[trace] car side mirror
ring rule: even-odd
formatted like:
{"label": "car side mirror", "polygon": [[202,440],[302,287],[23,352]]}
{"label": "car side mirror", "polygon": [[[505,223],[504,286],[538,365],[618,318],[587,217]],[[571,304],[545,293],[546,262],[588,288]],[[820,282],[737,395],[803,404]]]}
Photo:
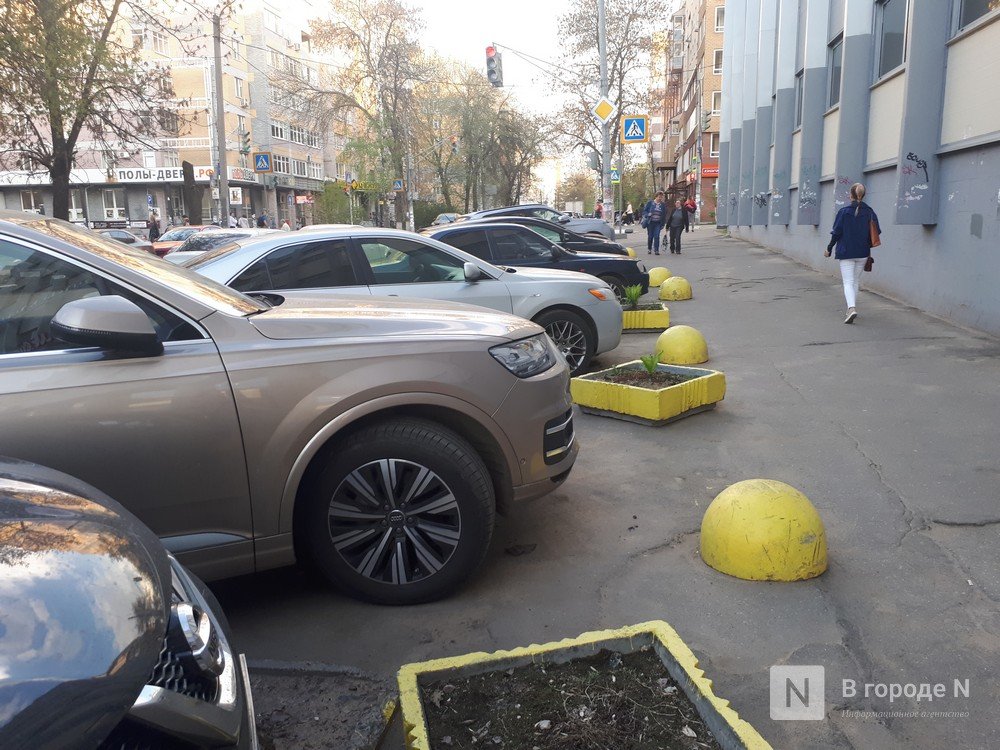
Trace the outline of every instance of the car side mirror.
{"label": "car side mirror", "polygon": [[120,296],[112,295],[80,299],[69,302],[62,306],[51,320],[51,332],[60,339],[69,343],[152,356],[162,354],[163,346],[148,316],[134,303]]}
{"label": "car side mirror", "polygon": [[465,281],[470,283],[477,281],[482,278],[483,274],[481,268],[473,262],[465,262],[463,266]]}

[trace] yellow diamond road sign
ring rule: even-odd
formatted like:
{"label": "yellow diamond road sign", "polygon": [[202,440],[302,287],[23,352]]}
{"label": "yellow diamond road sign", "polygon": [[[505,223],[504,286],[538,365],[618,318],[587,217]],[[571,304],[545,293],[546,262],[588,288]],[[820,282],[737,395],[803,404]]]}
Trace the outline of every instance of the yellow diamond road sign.
{"label": "yellow diamond road sign", "polygon": [[614,104],[605,97],[602,97],[593,107],[591,111],[599,120],[606,123],[612,118],[616,111]]}

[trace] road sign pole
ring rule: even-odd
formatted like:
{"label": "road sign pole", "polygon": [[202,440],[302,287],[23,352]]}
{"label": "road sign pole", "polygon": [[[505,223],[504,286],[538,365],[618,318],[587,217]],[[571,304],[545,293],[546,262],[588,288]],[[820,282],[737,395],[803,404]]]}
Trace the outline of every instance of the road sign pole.
{"label": "road sign pole", "polygon": [[[611,149],[610,144],[610,120],[604,120],[601,127],[602,135],[601,186],[602,203],[607,211],[607,206],[611,206],[613,214],[613,199],[610,188]],[[601,96],[607,99],[608,91],[606,22],[605,0],[597,0],[598,10],[598,40],[600,63],[600,76]]]}
{"label": "road sign pole", "polygon": [[221,42],[221,19],[217,13],[213,17],[214,71],[214,83],[215,87],[214,106],[217,153],[218,175],[217,174],[220,200],[220,208],[219,227],[228,228],[229,206],[227,160],[222,61]]}

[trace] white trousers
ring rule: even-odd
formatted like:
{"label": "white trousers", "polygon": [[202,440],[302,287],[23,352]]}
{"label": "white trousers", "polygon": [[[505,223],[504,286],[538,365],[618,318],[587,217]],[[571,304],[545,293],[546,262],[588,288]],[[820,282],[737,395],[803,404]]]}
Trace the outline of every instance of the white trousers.
{"label": "white trousers", "polygon": [[854,259],[843,259],[839,260],[843,283],[845,297],[848,308],[855,308],[861,275],[863,271],[867,258],[858,258]]}

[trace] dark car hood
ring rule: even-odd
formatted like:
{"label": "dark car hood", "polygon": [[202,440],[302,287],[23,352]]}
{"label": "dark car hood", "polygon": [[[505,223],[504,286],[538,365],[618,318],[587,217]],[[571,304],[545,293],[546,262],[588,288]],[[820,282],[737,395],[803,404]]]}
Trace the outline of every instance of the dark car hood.
{"label": "dark car hood", "polygon": [[102,493],[62,473],[21,462],[0,458],[0,748],[94,748],[124,716],[149,678],[163,644],[168,605],[162,591],[169,591],[170,573],[166,554],[158,539],[130,513]]}
{"label": "dark car hood", "polygon": [[572,250],[564,249],[565,257],[577,260],[616,262],[614,261],[637,263],[636,259],[624,255],[587,250]]}
{"label": "dark car hood", "polygon": [[345,338],[390,336],[411,337],[421,336],[438,337],[488,337],[507,340],[523,338],[542,332],[538,326],[518,317],[470,305],[418,298],[363,296],[345,296],[304,292],[283,292],[278,293],[284,300],[280,305],[250,318],[252,323],[265,337],[279,340],[317,338]]}

